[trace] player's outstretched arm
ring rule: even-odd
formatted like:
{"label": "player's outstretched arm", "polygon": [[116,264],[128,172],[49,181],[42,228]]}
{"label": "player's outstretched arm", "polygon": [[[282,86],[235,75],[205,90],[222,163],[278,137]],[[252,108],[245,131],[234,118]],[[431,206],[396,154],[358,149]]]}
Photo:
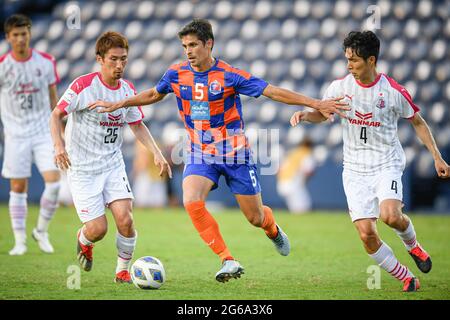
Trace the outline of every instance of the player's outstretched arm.
{"label": "player's outstretched arm", "polygon": [[90,110],[96,109],[97,107],[97,112],[102,113],[108,112],[112,112],[120,108],[135,106],[143,106],[152,104],[158,102],[164,98],[166,94],[162,94],[157,91],[156,88],[151,88],[151,89],[144,91],[137,95],[131,97],[127,99],[122,100],[118,102],[108,102],[99,100],[92,103],[88,106]]}
{"label": "player's outstretched arm", "polygon": [[437,173],[440,178],[450,178],[450,168],[449,166],[442,157],[429,127],[425,121],[418,112],[417,112],[411,120],[413,126],[419,139],[423,142],[432,155],[435,162],[435,168]]}
{"label": "player's outstretched arm", "polygon": [[269,84],[263,92],[263,95],[275,101],[276,101],[291,105],[301,105],[310,107],[315,109],[322,113],[326,119],[332,118],[333,114],[337,113],[340,117],[346,118],[346,115],[341,111],[346,111],[350,110],[347,103],[343,102],[339,102],[345,97],[339,97],[331,99],[325,100],[319,100],[308,97],[290,90],[274,86]]}
{"label": "player's outstretched arm", "polygon": [[49,91],[50,105],[52,111],[56,106],[58,101],[57,87],[56,84],[53,84],[48,87],[49,89]]}
{"label": "player's outstretched arm", "polygon": [[290,123],[293,127],[297,125],[301,122],[319,123],[324,121],[328,119],[323,115],[323,114],[316,110],[315,110],[311,112],[307,111],[301,111],[295,112],[292,116],[290,120]]}
{"label": "player's outstretched arm", "polygon": [[153,153],[154,157],[154,162],[156,166],[160,167],[160,171],[159,175],[162,176],[165,171],[171,179],[172,177],[172,173],[171,168],[161,151],[157,145],[153,137],[148,129],[144,123],[140,122],[140,123],[134,125],[130,125],[130,127],[136,137],[147,149]]}
{"label": "player's outstretched arm", "polygon": [[54,158],[56,166],[61,169],[64,170],[68,169],[71,165],[70,160],[65,148],[65,144],[64,140],[62,136],[62,119],[66,114],[59,109],[55,107],[51,113],[50,122],[50,129],[52,138],[54,145],[55,153]]}

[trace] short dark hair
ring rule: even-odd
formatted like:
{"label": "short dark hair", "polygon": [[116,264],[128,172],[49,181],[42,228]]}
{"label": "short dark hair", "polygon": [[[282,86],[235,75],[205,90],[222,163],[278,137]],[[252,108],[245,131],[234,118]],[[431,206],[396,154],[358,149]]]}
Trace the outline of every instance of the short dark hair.
{"label": "short dark hair", "polygon": [[182,28],[178,33],[178,37],[181,39],[183,37],[187,35],[192,34],[196,35],[198,39],[202,41],[204,45],[210,38],[214,41],[214,37],[211,24],[208,20],[204,19],[194,19],[189,23]]}
{"label": "short dark hair", "polygon": [[101,56],[103,58],[108,51],[109,49],[118,47],[121,48],[126,49],[128,53],[129,46],[127,38],[125,37],[121,34],[117,32],[112,31],[108,31],[104,33],[97,39],[96,44],[96,54]]}
{"label": "short dark hair", "polygon": [[344,51],[348,48],[352,49],[356,54],[366,60],[371,56],[375,56],[375,63],[377,62],[379,54],[380,46],[380,42],[377,36],[371,31],[362,31],[364,32],[357,31],[353,31],[348,34],[348,36],[344,39],[343,46]]}
{"label": "short dark hair", "polygon": [[29,30],[31,30],[32,22],[30,18],[22,14],[14,14],[7,18],[4,24],[4,30],[7,35],[13,28],[20,27],[28,27]]}

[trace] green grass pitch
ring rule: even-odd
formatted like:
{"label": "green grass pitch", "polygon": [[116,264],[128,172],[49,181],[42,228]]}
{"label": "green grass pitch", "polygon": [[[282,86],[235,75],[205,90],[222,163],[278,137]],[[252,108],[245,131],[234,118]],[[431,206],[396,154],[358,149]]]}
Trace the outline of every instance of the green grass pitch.
{"label": "green grass pitch", "polygon": [[420,278],[422,287],[418,293],[402,293],[400,283],[381,269],[381,289],[368,289],[367,282],[372,275],[366,271],[375,262],[367,256],[347,214],[318,212],[300,216],[290,215],[282,211],[275,211],[275,217],[291,240],[292,251],[288,257],[280,256],[262,231],[250,225],[238,210],[219,211],[215,216],[230,250],[247,270],[241,278],[224,284],[215,281],[214,276],[221,266],[219,260],[201,240],[183,209],[144,210],[136,209],[133,215],[138,232],[138,240],[134,259],[146,255],[156,256],[162,261],[166,269],[167,281],[160,290],[140,290],[131,285],[113,283],[116,259],[115,236],[116,229],[111,214],[107,213],[109,224],[108,235],[94,248],[94,266],[91,272],[81,271],[80,290],[68,289],[67,282],[72,275],[70,266],[77,266],[75,233],[81,224],[73,208],[60,208],[50,226],[50,237],[56,252],[51,256],[40,252],[30,233],[37,219],[38,207],[30,206],[27,224],[28,252],[23,256],[10,257],[7,252],[12,248],[13,240],[7,206],[0,205],[0,299],[140,299],[172,300],[213,299],[229,300],[244,299],[362,299],[366,300],[389,299],[450,299],[450,216],[411,215],[420,241],[432,256],[434,269],[428,274],[421,274],[394,232],[379,222],[379,234],[393,249],[400,261],[408,266]]}

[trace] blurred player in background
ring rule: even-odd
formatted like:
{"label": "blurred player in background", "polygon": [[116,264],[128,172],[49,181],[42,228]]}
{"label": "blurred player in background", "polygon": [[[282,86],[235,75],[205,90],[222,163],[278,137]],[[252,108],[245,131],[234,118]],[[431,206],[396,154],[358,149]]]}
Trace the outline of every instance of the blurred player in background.
{"label": "blurred player in background", "polygon": [[277,176],[277,191],[285,199],[288,210],[294,214],[299,214],[306,213],[311,210],[312,204],[311,198],[306,184],[308,180],[313,174],[316,166],[314,157],[312,153],[312,142],[309,137],[305,137],[294,149],[289,152],[283,161]]}
{"label": "blurred player in background", "polygon": [[345,104],[338,102],[340,98],[324,101],[316,100],[291,91],[273,86],[212,56],[214,38],[211,24],[207,20],[195,19],[184,27],[178,34],[188,60],[171,66],[156,86],[136,96],[116,103],[98,101],[92,104],[91,108],[106,107],[102,112],[109,112],[123,107],[152,104],[161,100],[169,93],[174,92],[177,98],[179,111],[189,137],[188,153],[183,178],[183,198],[184,206],[201,238],[219,257],[223,266],[216,274],[216,281],[225,282],[232,278],[240,277],[244,269],[232,255],[221,236],[217,222],[205,207],[205,201],[210,191],[217,188],[220,176],[224,176],[242,211],[251,224],[264,230],[265,234],[270,238],[281,255],[287,256],[291,250],[288,238],[275,221],[271,208],[263,205],[257,168],[252,159],[248,138],[244,134],[244,123],[242,117],[242,107],[239,94],[258,97],[262,94],[273,100],[293,105],[306,105],[319,110],[327,116],[335,112],[340,113],[339,108],[347,109]]}
{"label": "blurred player in background", "polygon": [[160,177],[158,168],[154,166],[154,155],[146,149],[144,145],[138,141],[135,142],[135,153],[133,163],[132,176],[134,195],[135,195],[134,206],[144,208],[162,208],[168,204],[168,190],[167,175],[161,176]]}
{"label": "blurred player in background", "polygon": [[[170,168],[146,126],[142,122],[143,115],[139,106],[110,113],[100,114],[87,108],[90,102],[100,98],[115,101],[131,96],[136,93],[132,83],[122,78],[128,59],[128,40],[117,32],[106,32],[99,37],[96,43],[97,62],[102,66],[100,71],[81,76],[73,81],[58,103],[51,116],[51,132],[55,147],[55,160],[60,169],[67,169],[68,180],[77,212],[84,226],[77,233],[77,253],[80,264],[85,271],[90,271],[93,263],[93,251],[94,243],[102,239],[107,231],[107,221],[105,215],[105,206],[111,210],[117,226],[116,243],[118,254],[115,282],[131,283],[129,267],[135,247],[137,235],[134,227],[132,213],[132,203],[133,195],[129,184],[121,151],[124,127],[127,122],[136,137],[154,156],[154,164],[160,167],[160,175],[166,172],[171,176]],[[65,133],[65,140],[67,144],[67,153],[62,134],[62,118],[69,115]]]}
{"label": "blurred player in background", "polygon": [[[379,53],[380,41],[372,31],[349,33],[343,44],[349,74],[344,78],[333,81],[324,94],[324,99],[340,96],[344,96],[352,109],[341,121],[343,127],[344,159],[343,182],[351,218],[358,232],[367,252],[381,267],[403,283],[403,291],[417,291],[420,286],[419,281],[409,269],[398,261],[390,247],[380,239],[377,232],[376,223],[379,217],[398,234],[417,266],[422,272],[427,273],[431,270],[432,264],[430,256],[417,241],[413,224],[409,217],[402,213],[402,174],[405,167],[405,155],[397,136],[397,123],[399,118],[405,118],[409,120],[417,135],[433,156],[437,173],[440,178],[449,178],[450,172],[448,164],[444,161],[427,124],[419,113],[419,107],[414,104],[408,91],[387,75],[377,72],[376,67]],[[290,122],[294,126],[303,121],[318,123],[327,120],[320,113],[300,111],[294,114]]]}
{"label": "blurred player in background", "polygon": [[2,170],[2,176],[10,180],[9,210],[15,239],[15,246],[8,254],[13,255],[22,255],[27,251],[26,238],[26,230],[28,179],[31,175],[32,161],[35,163],[45,183],[45,188],[40,201],[40,211],[37,225],[32,232],[32,236],[38,243],[41,250],[46,253],[53,253],[54,249],[49,241],[48,232],[49,223],[56,211],[60,186],[60,174],[53,161],[53,148],[48,123],[51,111],[56,105],[58,99],[56,85],[59,80],[56,69],[56,63],[53,56],[30,48],[31,31],[32,21],[26,16],[18,14],[9,17],[5,23],[6,40],[11,45],[11,51],[0,57],[0,97],[1,119],[4,127],[5,143],[5,151]]}

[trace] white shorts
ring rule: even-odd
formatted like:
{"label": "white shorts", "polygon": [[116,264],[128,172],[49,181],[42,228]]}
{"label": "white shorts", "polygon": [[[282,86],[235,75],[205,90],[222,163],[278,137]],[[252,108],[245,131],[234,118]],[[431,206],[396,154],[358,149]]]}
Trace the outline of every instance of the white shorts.
{"label": "white shorts", "polygon": [[105,208],[113,201],[121,199],[134,199],[124,166],[122,166],[107,172],[96,175],[88,174],[84,174],[77,172],[67,171],[67,175],[69,186],[73,199],[74,204],[80,219],[84,223],[97,218],[105,214]]}
{"label": "white shorts", "polygon": [[379,205],[383,200],[392,199],[402,201],[402,172],[392,171],[382,172],[376,175],[370,176],[366,176],[343,170],[343,185],[347,200],[350,215],[353,222],[357,220],[371,218],[379,218],[380,214],[379,209]]}
{"label": "white shorts", "polygon": [[59,171],[54,162],[54,149],[50,133],[26,138],[20,138],[5,136],[4,159],[3,158],[2,177],[9,179],[18,179],[31,177],[32,162],[34,162],[38,168],[39,172],[55,171]]}

